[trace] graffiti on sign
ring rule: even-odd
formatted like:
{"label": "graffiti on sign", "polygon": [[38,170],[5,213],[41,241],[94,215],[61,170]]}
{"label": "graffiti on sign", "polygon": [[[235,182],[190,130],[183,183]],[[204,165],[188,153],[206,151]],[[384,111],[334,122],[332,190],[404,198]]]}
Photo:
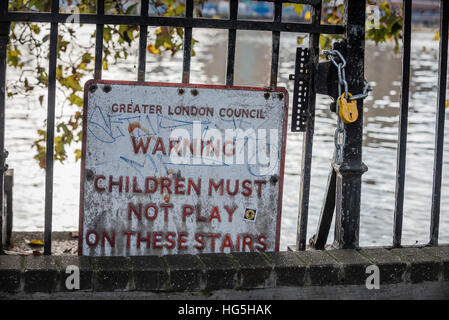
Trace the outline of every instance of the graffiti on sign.
{"label": "graffiti on sign", "polygon": [[191,254],[221,252],[278,251],[281,211],[286,129],[288,109],[288,97],[285,89],[268,90],[260,88],[191,85],[92,80],[86,83],[85,91],[81,177],[79,254],[92,256],[113,255],[157,255],[183,253]]}

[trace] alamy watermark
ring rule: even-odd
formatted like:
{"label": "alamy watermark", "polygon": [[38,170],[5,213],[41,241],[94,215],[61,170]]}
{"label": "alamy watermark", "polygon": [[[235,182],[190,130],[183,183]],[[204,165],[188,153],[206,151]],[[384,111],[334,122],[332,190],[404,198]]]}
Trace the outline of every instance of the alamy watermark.
{"label": "alamy watermark", "polygon": [[378,6],[374,5],[368,5],[366,8],[366,27],[369,29],[375,29],[379,28],[380,22],[380,11]]}
{"label": "alamy watermark", "polygon": [[76,6],[72,7],[74,8],[69,8],[68,6],[67,11],[68,11],[71,13],[72,13],[66,20],[65,22],[68,23],[80,24],[80,11],[78,7]]}
{"label": "alamy watermark", "polygon": [[70,275],[66,278],[65,285],[67,290],[79,290],[80,288],[80,271],[78,266],[72,265],[70,265],[66,267],[66,269],[65,273]]}
{"label": "alamy watermark", "polygon": [[366,267],[365,272],[365,273],[369,275],[366,280],[365,284],[367,289],[369,290],[376,289],[376,290],[380,289],[380,271],[378,266],[376,265],[370,265]]}
{"label": "alamy watermark", "polygon": [[[147,134],[142,136],[132,136],[131,142],[135,153],[143,153],[143,154],[160,152],[169,156],[170,163],[178,165],[205,165],[214,166],[249,165],[256,175],[267,175],[277,171],[280,161],[279,134],[278,129],[256,129],[252,128],[242,129],[238,128],[234,129],[219,129],[208,127],[203,127],[200,121],[194,121],[190,130],[185,128],[174,128],[170,133],[169,139],[165,142],[160,138],[156,139],[152,136]],[[155,141],[154,146],[150,147],[150,141]]]}

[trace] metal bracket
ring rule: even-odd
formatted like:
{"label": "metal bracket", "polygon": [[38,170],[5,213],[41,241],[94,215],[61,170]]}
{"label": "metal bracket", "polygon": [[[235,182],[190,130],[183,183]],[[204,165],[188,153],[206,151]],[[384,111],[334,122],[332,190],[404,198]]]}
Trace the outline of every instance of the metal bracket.
{"label": "metal bracket", "polygon": [[306,129],[309,116],[308,100],[310,77],[309,49],[305,48],[297,47],[296,53],[295,70],[295,75],[290,75],[289,79],[294,81],[293,101],[292,110],[291,132],[304,132]]}
{"label": "metal bracket", "polygon": [[[296,52],[295,73],[289,76],[289,80],[294,80],[293,100],[292,111],[291,132],[304,132],[306,129],[308,121],[310,116],[309,111],[309,95],[312,91],[310,84],[311,70],[315,69],[315,66],[311,62],[309,55],[309,49],[298,47]],[[335,104],[338,98],[338,72],[336,67],[329,61],[327,61],[318,63],[316,75],[313,83],[315,88],[315,93],[327,95],[334,101],[331,104],[331,111],[335,112],[337,108]]]}
{"label": "metal bracket", "polygon": [[338,98],[338,73],[337,69],[333,64],[333,63],[329,61],[321,62],[318,65],[317,75],[315,79],[315,88],[317,93],[329,96],[333,101],[331,105],[331,111],[336,112],[335,103]]}

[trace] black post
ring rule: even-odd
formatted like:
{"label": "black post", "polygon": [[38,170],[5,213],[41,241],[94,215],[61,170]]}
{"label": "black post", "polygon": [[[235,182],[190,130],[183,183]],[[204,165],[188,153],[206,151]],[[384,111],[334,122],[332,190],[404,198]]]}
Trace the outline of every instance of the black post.
{"label": "black post", "polygon": [[395,204],[394,216],[393,239],[393,247],[401,247],[403,216],[404,193],[405,187],[406,157],[409,100],[410,72],[411,38],[412,0],[403,0],[403,46],[402,69],[401,103],[400,107],[399,130],[398,134],[399,138],[398,143],[396,181]]}
{"label": "black post", "polygon": [[[147,41],[148,27],[145,25],[140,25],[139,49],[138,75],[137,77],[138,81],[145,81],[146,63],[146,55]],[[140,15],[147,18],[149,9],[149,0],[141,0],[141,10]]]}
{"label": "black post", "polygon": [[440,209],[442,175],[444,144],[444,128],[446,111],[445,111],[447,83],[448,55],[449,2],[446,0],[441,0],[440,5],[440,31],[439,54],[439,69],[438,92],[438,102],[436,116],[435,144],[433,177],[432,198],[430,236],[430,240],[429,244],[436,247],[438,244]]}
{"label": "black post", "polygon": [[[357,248],[359,244],[359,233],[361,190],[361,176],[367,169],[362,160],[363,118],[363,99],[356,100],[359,115],[357,121],[353,123],[345,125],[346,136],[346,140],[344,144],[341,164],[334,163],[334,168],[337,174],[336,197],[336,212],[335,235],[334,247],[341,249],[348,249]],[[344,0],[345,12],[344,11],[346,31],[345,33],[346,43],[346,79],[351,93],[356,94],[363,92],[364,82],[364,59],[365,17],[366,5],[365,1],[357,0]]]}
{"label": "black post", "polygon": [[[6,84],[6,71],[7,47],[9,40],[10,22],[4,22],[0,24],[0,254],[3,254],[3,235],[1,231],[3,229],[4,201],[3,197],[4,183],[4,174],[7,168],[5,162],[7,154],[4,150],[5,128],[5,106]],[[8,1],[3,1],[0,5],[0,15],[7,15],[8,7]]]}
{"label": "black post", "polygon": [[[313,80],[318,68],[319,52],[319,34],[314,33],[309,35],[309,57],[310,65],[315,67],[317,69],[309,68],[311,75],[310,74],[308,104],[309,108],[308,113],[308,120],[306,130],[303,135],[302,160],[299,208],[296,246],[297,250],[305,250],[307,243],[307,228],[310,190],[313,142],[314,129],[315,105],[316,95],[315,84]],[[311,7],[312,25],[320,26],[321,18],[321,3]]]}
{"label": "black post", "polygon": [[[226,68],[226,75],[225,84],[228,86],[232,86],[234,83],[234,78],[235,56],[236,45],[237,29],[228,29],[228,40]],[[237,20],[238,16],[238,1],[230,1],[229,6],[230,4],[230,10],[229,21],[233,21]]]}
{"label": "black post", "polygon": [[332,166],[328,176],[328,180],[325,193],[324,198],[323,204],[318,222],[316,234],[311,238],[310,243],[311,247],[318,250],[324,250],[326,244],[332,221],[335,208],[336,179],[336,173]]}
{"label": "black post", "polygon": [[4,194],[6,198],[6,213],[4,216],[7,221],[3,220],[4,226],[4,237],[3,241],[7,248],[9,248],[11,244],[12,231],[13,225],[13,181],[14,169],[8,169],[4,176]]}
{"label": "black post", "polygon": [[[104,28],[104,24],[96,24],[96,33],[95,56],[95,62],[94,79],[101,79],[102,77],[103,52],[103,46]],[[104,14],[104,10],[105,0],[97,0],[97,18],[101,19]]]}
{"label": "black post", "polygon": [[[271,90],[275,90],[277,86],[278,71],[279,65],[279,59],[280,37],[280,31],[272,31],[272,56],[271,67],[270,82],[270,86]],[[281,23],[282,21],[282,3],[278,1],[275,1],[274,6],[274,22]]]}
{"label": "black post", "polygon": [[[191,64],[192,44],[192,31],[193,33],[192,27],[184,27],[184,37],[183,60],[183,64],[182,83],[190,83],[190,68]],[[193,0],[186,0],[186,19],[192,19],[193,17],[194,4]]]}
{"label": "black post", "polygon": [[[44,233],[44,255],[51,255],[52,235],[53,196],[54,151],[55,120],[56,78],[57,61],[58,31],[58,23],[51,23],[50,32],[50,47],[49,58],[48,81],[48,94],[47,117],[46,157],[45,178],[45,210]],[[52,13],[56,15],[59,11],[59,1],[52,0]]]}

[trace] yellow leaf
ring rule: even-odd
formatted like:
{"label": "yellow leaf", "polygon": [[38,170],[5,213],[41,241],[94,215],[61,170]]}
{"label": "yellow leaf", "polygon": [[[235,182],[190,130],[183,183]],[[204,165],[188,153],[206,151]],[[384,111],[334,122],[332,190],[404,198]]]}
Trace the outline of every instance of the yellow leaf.
{"label": "yellow leaf", "polygon": [[161,52],[159,48],[156,48],[154,44],[152,44],[148,46],[147,49],[150,53],[157,55],[159,55]]}
{"label": "yellow leaf", "polygon": [[434,38],[432,39],[435,40],[439,40],[439,32],[438,30],[435,34]]}
{"label": "yellow leaf", "polygon": [[170,49],[172,46],[170,43],[164,42],[163,45],[164,49]]}
{"label": "yellow leaf", "polygon": [[76,161],[80,159],[82,155],[82,154],[81,150],[77,149],[76,151],[75,149],[75,159]]}
{"label": "yellow leaf", "polygon": [[45,243],[41,240],[30,240],[30,244],[34,245],[43,246],[44,244]]}
{"label": "yellow leaf", "polygon": [[305,14],[305,20],[310,20],[311,18],[311,12],[309,11],[308,10]]}
{"label": "yellow leaf", "polygon": [[336,16],[329,16],[328,18],[328,22],[332,24],[337,24],[339,22],[339,18]]}
{"label": "yellow leaf", "polygon": [[19,52],[16,48],[16,50],[12,50],[10,51],[10,55],[14,57],[19,56]]}
{"label": "yellow leaf", "polygon": [[298,16],[300,16],[304,8],[304,5],[302,4],[294,4],[293,7],[294,10]]}
{"label": "yellow leaf", "polygon": [[445,107],[448,108],[449,106],[449,101],[447,98],[446,100]]}

